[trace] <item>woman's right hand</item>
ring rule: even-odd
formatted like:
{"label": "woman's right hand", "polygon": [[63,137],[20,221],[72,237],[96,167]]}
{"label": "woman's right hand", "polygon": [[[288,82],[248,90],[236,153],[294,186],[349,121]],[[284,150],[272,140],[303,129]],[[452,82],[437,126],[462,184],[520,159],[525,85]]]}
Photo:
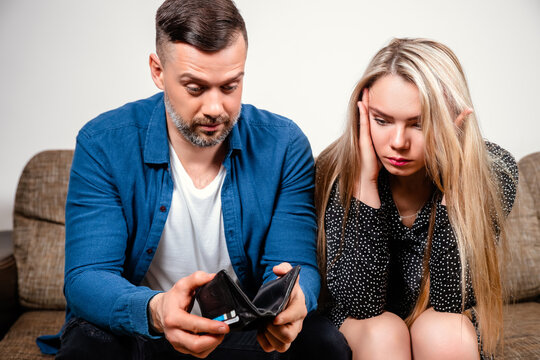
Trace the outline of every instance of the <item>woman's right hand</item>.
{"label": "woman's right hand", "polygon": [[357,103],[360,115],[359,126],[359,145],[360,159],[361,163],[357,186],[355,192],[354,196],[367,205],[376,208],[380,208],[380,201],[377,184],[378,176],[382,165],[376,154],[373,144],[370,131],[370,125],[368,113],[369,105],[369,91],[366,87],[363,91],[362,100]]}

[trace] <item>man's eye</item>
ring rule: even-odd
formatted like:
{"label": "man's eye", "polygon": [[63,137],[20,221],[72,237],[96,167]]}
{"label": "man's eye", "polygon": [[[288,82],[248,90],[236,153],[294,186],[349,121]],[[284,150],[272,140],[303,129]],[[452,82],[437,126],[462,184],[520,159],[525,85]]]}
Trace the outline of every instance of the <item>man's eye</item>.
{"label": "man's eye", "polygon": [[187,85],[189,86],[185,86],[186,89],[189,93],[197,95],[201,93],[203,90],[203,88],[198,86],[193,86]]}
{"label": "man's eye", "polygon": [[237,89],[238,85],[225,85],[221,87],[224,92],[228,93],[232,92]]}

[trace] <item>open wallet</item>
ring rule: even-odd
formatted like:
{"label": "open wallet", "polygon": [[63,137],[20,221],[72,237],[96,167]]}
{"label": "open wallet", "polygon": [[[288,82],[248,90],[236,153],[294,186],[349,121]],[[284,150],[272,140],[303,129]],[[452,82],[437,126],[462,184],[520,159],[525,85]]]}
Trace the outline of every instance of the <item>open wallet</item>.
{"label": "open wallet", "polygon": [[213,280],[199,288],[195,296],[200,307],[202,316],[211,319],[226,322],[229,326],[231,331],[243,331],[257,329],[276,317],[287,305],[290,295],[300,271],[300,266],[298,265],[281,277],[268,282],[259,289],[252,301],[223,269],[218,272]]}

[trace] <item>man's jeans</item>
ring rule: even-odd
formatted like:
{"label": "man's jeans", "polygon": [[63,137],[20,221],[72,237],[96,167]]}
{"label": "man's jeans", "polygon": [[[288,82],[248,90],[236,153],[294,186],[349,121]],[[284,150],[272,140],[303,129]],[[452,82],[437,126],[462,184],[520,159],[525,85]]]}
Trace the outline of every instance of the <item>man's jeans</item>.
{"label": "man's jeans", "polygon": [[[351,351],[344,337],[338,330],[327,318],[313,312],[308,315],[304,321],[302,330],[288,351],[282,354],[277,352],[265,353],[259,345],[256,339],[256,331],[242,332],[234,332],[226,335],[224,341],[206,358],[214,360],[230,359],[239,360],[267,360],[330,359],[334,360],[351,359]],[[73,359],[81,360],[88,359],[112,359],[117,360],[124,359],[128,360],[149,359],[170,359],[179,360],[196,358],[175,351],[166,339],[151,340],[139,336],[133,337],[116,335],[101,329],[94,325],[80,318],[73,318],[66,325],[61,340],[61,347],[56,357],[58,360]]]}

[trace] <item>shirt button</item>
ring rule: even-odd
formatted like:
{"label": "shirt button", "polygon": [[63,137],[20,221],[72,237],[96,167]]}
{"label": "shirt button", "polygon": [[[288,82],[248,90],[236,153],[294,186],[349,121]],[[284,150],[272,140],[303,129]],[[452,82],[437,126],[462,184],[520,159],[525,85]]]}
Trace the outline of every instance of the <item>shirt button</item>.
{"label": "shirt button", "polygon": [[161,206],[160,209],[161,212],[165,212],[166,211],[166,207],[165,206]]}
{"label": "shirt button", "polygon": [[150,248],[145,251],[149,254],[152,254],[153,253],[153,249]]}

